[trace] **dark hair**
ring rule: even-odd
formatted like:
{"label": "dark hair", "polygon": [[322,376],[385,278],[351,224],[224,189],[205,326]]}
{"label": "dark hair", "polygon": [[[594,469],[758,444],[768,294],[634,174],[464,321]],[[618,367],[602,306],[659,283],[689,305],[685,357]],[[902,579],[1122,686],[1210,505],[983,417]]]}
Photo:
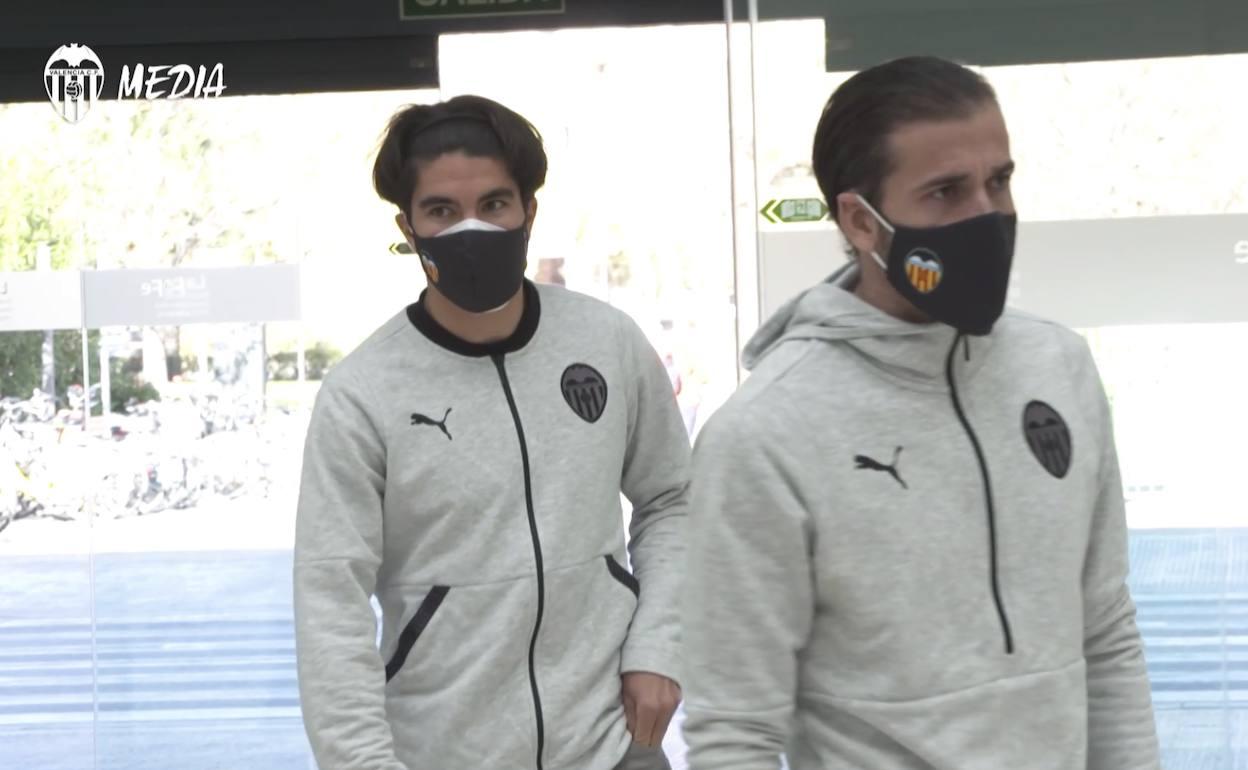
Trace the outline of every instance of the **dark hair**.
{"label": "dark hair", "polygon": [[503,162],[517,185],[524,203],[528,203],[545,182],[547,159],[538,130],[519,114],[491,100],[479,96],[463,95],[432,105],[410,105],[396,113],[390,120],[376,157],[373,172],[374,186],[380,197],[408,213],[418,176],[418,163],[433,160],[447,153],[460,152],[473,157],[495,158]]}
{"label": "dark hair", "polygon": [[987,103],[996,103],[996,94],[986,79],[963,65],[940,58],[923,56],[896,59],[857,73],[836,89],[824,107],[815,135],[812,158],[813,169],[832,216],[839,223],[836,196],[842,192],[856,189],[878,210],[881,184],[893,169],[888,148],[889,137],[900,126],[913,122],[965,118]]}

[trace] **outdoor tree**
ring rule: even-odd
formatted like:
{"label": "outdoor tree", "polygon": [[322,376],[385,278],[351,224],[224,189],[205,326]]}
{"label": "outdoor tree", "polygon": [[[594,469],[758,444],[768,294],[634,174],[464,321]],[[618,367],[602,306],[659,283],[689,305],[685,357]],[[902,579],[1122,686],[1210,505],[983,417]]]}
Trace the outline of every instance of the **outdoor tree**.
{"label": "outdoor tree", "polygon": [[[261,220],[271,217],[277,201],[237,182],[238,163],[253,163],[262,150],[257,132],[229,127],[229,115],[211,115],[197,103],[104,102],[80,124],[67,124],[44,104],[0,105],[0,134],[6,137],[0,154],[0,271],[34,270],[40,243],[49,246],[52,269],[103,267],[173,267],[191,265],[206,251],[224,252],[233,264],[271,261],[275,255],[274,226]],[[0,393],[26,398],[40,383],[42,331],[0,334]],[[61,369],[57,391],[81,379],[80,334],[58,334],[53,348]],[[166,335],[166,344],[178,351],[177,329]],[[124,391],[133,384],[128,376],[114,386]]]}

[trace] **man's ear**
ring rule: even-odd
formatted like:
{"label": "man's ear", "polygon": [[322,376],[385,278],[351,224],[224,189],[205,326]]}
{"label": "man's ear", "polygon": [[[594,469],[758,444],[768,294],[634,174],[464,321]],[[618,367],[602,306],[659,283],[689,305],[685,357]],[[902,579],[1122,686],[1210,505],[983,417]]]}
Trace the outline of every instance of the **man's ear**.
{"label": "man's ear", "polygon": [[395,215],[395,220],[396,224],[409,246],[415,250],[415,241],[414,234],[410,229],[405,215],[401,212]]}
{"label": "man's ear", "polygon": [[531,237],[533,226],[537,213],[538,206],[536,197],[531,198],[526,206],[526,237]]}
{"label": "man's ear", "polygon": [[859,199],[855,192],[847,191],[836,195],[838,223],[843,235],[858,255],[868,255],[877,248],[882,227],[874,215]]}

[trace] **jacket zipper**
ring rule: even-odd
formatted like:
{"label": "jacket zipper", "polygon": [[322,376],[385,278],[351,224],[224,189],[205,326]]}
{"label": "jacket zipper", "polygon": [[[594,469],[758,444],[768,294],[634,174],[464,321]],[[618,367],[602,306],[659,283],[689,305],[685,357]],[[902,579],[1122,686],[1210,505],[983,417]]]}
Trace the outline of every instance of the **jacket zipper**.
{"label": "jacket zipper", "polygon": [[[954,357],[959,343],[963,342],[964,334],[958,334],[949,352],[946,367],[946,374],[955,411],[974,448],[982,478],[987,509],[987,519],[989,535],[990,567],[990,580],[993,599],[1003,632],[1006,654],[1014,654],[1014,643],[1011,629],[1000,591],[996,520],[990,477],[983,451],[979,441],[963,409],[958,392],[954,375]],[[966,351],[969,360],[969,345]]]}
{"label": "jacket zipper", "polygon": [[528,660],[529,676],[535,710],[537,734],[536,770],[543,770],[544,736],[544,719],[535,666],[535,652],[544,612],[545,594],[543,556],[533,502],[530,465],[526,441],[522,424],[506,371],[502,353],[490,356],[495,364],[513,419],[520,445],[523,468],[527,514],[534,551],[538,588],[538,598],[537,613],[529,648]]}

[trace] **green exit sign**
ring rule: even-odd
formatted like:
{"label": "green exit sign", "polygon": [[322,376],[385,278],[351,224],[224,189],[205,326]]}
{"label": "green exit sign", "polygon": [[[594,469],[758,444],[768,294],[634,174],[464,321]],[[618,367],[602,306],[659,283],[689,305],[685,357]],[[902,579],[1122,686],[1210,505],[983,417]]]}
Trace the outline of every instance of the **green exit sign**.
{"label": "green exit sign", "polygon": [[760,213],[771,223],[791,223],[820,221],[828,217],[829,211],[823,200],[815,198],[793,199],[770,200],[765,204]]}
{"label": "green exit sign", "polygon": [[556,14],[565,12],[564,0],[400,0],[401,19],[410,20],[461,17],[494,16],[520,14]]}

